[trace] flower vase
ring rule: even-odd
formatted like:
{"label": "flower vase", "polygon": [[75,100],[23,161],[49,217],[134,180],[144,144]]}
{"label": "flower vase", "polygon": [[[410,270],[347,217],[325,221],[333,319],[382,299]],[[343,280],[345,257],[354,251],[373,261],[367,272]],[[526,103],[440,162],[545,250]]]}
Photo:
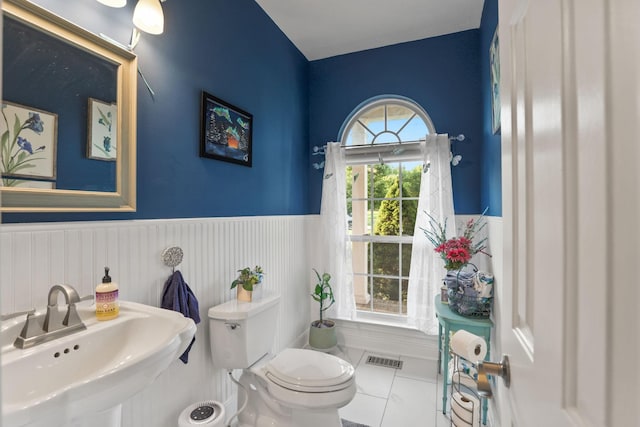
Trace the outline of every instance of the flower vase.
{"label": "flower vase", "polygon": [[237,300],[239,301],[248,302],[252,302],[253,291],[248,291],[244,289],[242,285],[238,285],[237,288]]}
{"label": "flower vase", "polygon": [[253,286],[253,300],[257,300],[258,301],[262,299],[263,291],[263,285],[259,282]]}

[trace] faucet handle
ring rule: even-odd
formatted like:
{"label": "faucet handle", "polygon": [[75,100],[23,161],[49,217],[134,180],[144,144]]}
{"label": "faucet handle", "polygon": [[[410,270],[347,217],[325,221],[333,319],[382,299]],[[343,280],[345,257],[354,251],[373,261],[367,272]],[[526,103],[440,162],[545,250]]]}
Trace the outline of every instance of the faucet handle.
{"label": "faucet handle", "polygon": [[88,294],[88,295],[81,297],[80,298],[78,302],[80,302],[90,300],[94,300],[95,296],[94,294]]}
{"label": "faucet handle", "polygon": [[32,337],[38,333],[38,327],[36,318],[35,313],[35,309],[31,311],[26,312],[26,319],[22,329],[18,337],[27,338]]}
{"label": "faucet handle", "polygon": [[24,311],[22,311],[11,313],[0,315],[0,320],[3,321],[9,320],[13,318],[18,317],[25,315],[29,316],[35,314],[36,309],[32,307],[32,309]]}

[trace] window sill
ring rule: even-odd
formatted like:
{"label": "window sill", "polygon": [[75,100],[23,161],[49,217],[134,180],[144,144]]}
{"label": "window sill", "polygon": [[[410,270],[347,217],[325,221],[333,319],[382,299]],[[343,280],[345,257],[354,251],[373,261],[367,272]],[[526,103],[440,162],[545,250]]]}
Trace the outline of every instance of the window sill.
{"label": "window sill", "polygon": [[338,340],[340,344],[350,347],[364,350],[375,353],[400,355],[411,357],[436,360],[438,353],[438,344],[437,335],[428,335],[408,324],[406,317],[402,316],[365,312],[357,312],[356,318],[351,320],[336,319],[339,330]]}
{"label": "window sill", "polygon": [[409,324],[406,316],[379,313],[364,311],[357,311],[355,321],[361,323],[393,327],[397,327],[410,330],[418,330]]}

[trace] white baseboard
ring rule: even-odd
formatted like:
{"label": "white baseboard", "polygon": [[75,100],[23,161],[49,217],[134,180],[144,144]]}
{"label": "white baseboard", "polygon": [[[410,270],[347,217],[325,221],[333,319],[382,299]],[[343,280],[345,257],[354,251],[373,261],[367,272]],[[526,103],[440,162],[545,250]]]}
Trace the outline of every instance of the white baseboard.
{"label": "white baseboard", "polygon": [[338,345],[387,354],[395,354],[424,359],[437,360],[438,354],[438,346],[437,337],[427,335],[420,331],[401,327],[342,320],[336,320],[338,328]]}
{"label": "white baseboard", "polygon": [[309,334],[308,329],[302,333],[297,336],[287,347],[288,348],[305,348],[305,347],[308,343],[308,338]]}

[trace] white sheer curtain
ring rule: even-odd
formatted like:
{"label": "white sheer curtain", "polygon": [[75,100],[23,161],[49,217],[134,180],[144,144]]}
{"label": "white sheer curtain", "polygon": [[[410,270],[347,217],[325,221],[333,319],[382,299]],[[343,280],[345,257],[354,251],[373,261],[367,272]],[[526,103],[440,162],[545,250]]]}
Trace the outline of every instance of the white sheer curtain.
{"label": "white sheer curtain", "polygon": [[328,143],[326,147],[320,219],[321,224],[319,237],[319,241],[322,245],[321,254],[323,269],[320,273],[327,272],[331,275],[331,283],[336,303],[326,312],[328,317],[347,319],[354,319],[356,314],[353,284],[351,245],[347,235],[348,223],[346,204],[346,164],[344,150],[339,143]]}
{"label": "white sheer curtain", "polygon": [[407,300],[407,311],[409,324],[429,334],[437,335],[437,321],[435,315],[434,299],[440,291],[442,279],[446,274],[444,263],[424,234],[423,229],[429,229],[429,218],[426,212],[442,224],[447,223],[447,237],[454,237],[456,232],[452,192],[451,171],[449,159],[450,149],[448,135],[428,135],[422,147],[424,165],[420,188],[420,192],[413,241]]}

